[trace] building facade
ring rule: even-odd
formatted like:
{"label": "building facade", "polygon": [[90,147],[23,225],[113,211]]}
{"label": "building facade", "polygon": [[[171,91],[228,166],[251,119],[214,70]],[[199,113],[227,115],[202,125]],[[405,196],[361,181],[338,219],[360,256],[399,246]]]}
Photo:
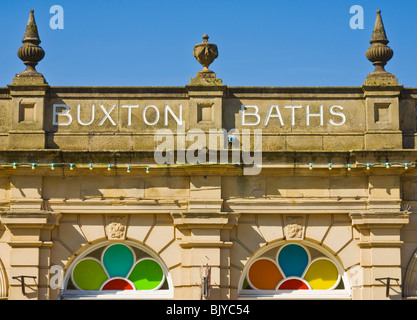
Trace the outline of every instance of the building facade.
{"label": "building facade", "polygon": [[359,87],[227,87],[208,67],[218,54],[217,46],[208,42],[207,35],[194,49],[194,55],[204,68],[183,87],[53,87],[34,68],[44,57],[32,10],[19,56],[28,68],[14,78],[12,84],[0,89],[0,295],[2,299],[185,299],[189,300],[208,299],[412,299],[417,296],[417,222],[416,119],[417,89],[405,87],[383,67],[392,57],[379,10],[367,57],[376,67]]}

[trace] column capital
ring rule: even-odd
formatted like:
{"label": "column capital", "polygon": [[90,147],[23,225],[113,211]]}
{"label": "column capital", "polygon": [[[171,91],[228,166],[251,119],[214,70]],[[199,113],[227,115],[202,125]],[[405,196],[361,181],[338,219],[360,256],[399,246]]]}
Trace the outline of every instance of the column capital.
{"label": "column capital", "polygon": [[366,211],[368,212],[353,212],[348,215],[352,221],[352,225],[359,229],[364,228],[401,228],[409,222],[409,218],[410,212],[406,211],[386,212],[380,212],[378,211],[372,212]]}
{"label": "column capital", "polygon": [[29,210],[31,211],[21,210],[14,210],[1,213],[0,218],[0,223],[3,224],[12,232],[17,229],[52,229],[59,224],[59,221],[61,217],[61,213],[41,210],[37,211]]}

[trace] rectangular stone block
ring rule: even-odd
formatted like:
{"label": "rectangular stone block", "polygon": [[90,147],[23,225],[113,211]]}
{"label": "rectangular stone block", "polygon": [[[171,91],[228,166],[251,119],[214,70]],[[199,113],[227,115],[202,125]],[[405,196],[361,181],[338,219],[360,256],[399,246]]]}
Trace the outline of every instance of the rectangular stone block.
{"label": "rectangular stone block", "polygon": [[369,176],[369,192],[370,198],[377,199],[400,199],[400,179],[398,176],[388,175],[384,175],[382,176]]}
{"label": "rectangular stone block", "polygon": [[270,197],[295,197],[297,198],[306,197],[313,198],[311,197],[327,198],[330,196],[329,185],[329,177],[300,177],[302,176],[277,177],[273,177],[267,177],[267,195]]}
{"label": "rectangular stone block", "polygon": [[221,177],[217,176],[190,176],[190,199],[220,199],[221,195]]}
{"label": "rectangular stone block", "polygon": [[11,177],[11,185],[10,189],[11,195],[11,199],[17,199],[21,198],[28,199],[41,199],[42,181],[42,177],[36,176],[17,176],[15,175]]}
{"label": "rectangular stone block", "polygon": [[262,137],[262,151],[275,151],[286,150],[286,137],[283,135],[273,135],[263,134]]}
{"label": "rectangular stone block", "polygon": [[402,137],[402,132],[388,133],[384,132],[378,133],[365,133],[365,148],[369,150],[384,150],[397,149],[401,149],[403,144]]}
{"label": "rectangular stone block", "polygon": [[417,199],[417,179],[411,178],[406,178],[401,181],[401,184],[403,192],[403,199],[407,201],[416,201]]}
{"label": "rectangular stone block", "polygon": [[27,248],[13,248],[12,252],[11,250],[10,263],[12,267],[17,266],[30,266],[37,267],[39,264],[39,248],[29,248],[25,247]]}
{"label": "rectangular stone block", "polygon": [[286,136],[286,142],[287,150],[296,150],[311,151],[322,150],[323,148],[323,139],[322,135],[298,135],[294,136]]}
{"label": "rectangular stone block", "polygon": [[150,151],[154,152],[157,146],[163,142],[159,141],[155,141],[155,135],[153,134],[133,134],[132,137],[132,150],[137,150]]}
{"label": "rectangular stone block", "polygon": [[400,229],[388,228],[390,229],[380,228],[371,228],[370,236],[370,240],[373,241],[394,242],[398,242],[400,241],[401,231]]}
{"label": "rectangular stone block", "polygon": [[351,198],[366,197],[368,196],[368,182],[366,177],[354,176],[343,176],[339,177],[339,176],[334,177],[330,177],[330,196],[333,197]]}
{"label": "rectangular stone block", "polygon": [[364,139],[363,135],[350,135],[323,135],[323,149],[326,151],[333,151],[354,150],[360,150],[364,148]]}
{"label": "rectangular stone block", "polygon": [[9,132],[9,149],[44,149],[46,141],[45,132],[41,131],[29,131],[27,132]]}
{"label": "rectangular stone block", "polygon": [[266,182],[266,177],[262,176],[235,176],[231,177],[223,176],[222,179],[222,197],[227,199],[230,198],[262,198],[265,196],[267,187]]}
{"label": "rectangular stone block", "polygon": [[81,134],[76,135],[72,134],[73,135],[65,134],[60,134],[54,133],[56,134],[47,134],[47,144],[49,148],[66,150],[87,151],[89,144],[89,138],[88,134],[81,135]]}
{"label": "rectangular stone block", "polygon": [[144,180],[136,177],[114,176],[105,177],[101,176],[99,177],[82,177],[81,182],[81,196],[85,198],[114,198],[133,199],[144,198]]}
{"label": "rectangular stone block", "polygon": [[44,177],[43,192],[43,198],[46,199],[60,198],[67,199],[79,199],[81,195],[80,191],[80,187],[81,177],[70,177],[66,176],[62,177],[57,177],[47,176]]}
{"label": "rectangular stone block", "polygon": [[375,266],[400,266],[401,264],[401,252],[400,248],[392,248],[383,247],[379,248],[371,248],[372,265]]}
{"label": "rectangular stone block", "polygon": [[189,178],[185,177],[170,177],[170,179],[166,179],[166,177],[158,177],[155,176],[151,177],[145,177],[145,192],[144,197],[153,199],[156,198],[174,198],[176,199],[189,197]]}
{"label": "rectangular stone block", "polygon": [[128,151],[132,150],[132,135],[91,135],[89,138],[89,150],[92,151],[123,151]]}

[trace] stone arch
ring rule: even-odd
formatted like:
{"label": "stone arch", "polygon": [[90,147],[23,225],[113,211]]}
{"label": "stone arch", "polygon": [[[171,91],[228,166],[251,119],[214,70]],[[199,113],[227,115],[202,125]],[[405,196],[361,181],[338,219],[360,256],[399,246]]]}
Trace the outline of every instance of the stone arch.
{"label": "stone arch", "polygon": [[[129,240],[137,242],[142,244],[156,252],[165,262],[169,268],[174,268],[179,265],[181,260],[175,240],[175,228],[169,215],[139,214],[120,215],[112,214],[79,214],[79,215],[62,219],[58,228],[58,235],[56,242],[52,248],[52,264],[58,265],[65,269],[66,265],[89,245],[108,240],[116,241]],[[113,233],[111,227],[121,225],[123,232],[117,233]]]}
{"label": "stone arch", "polygon": [[[70,258],[65,268],[60,289],[60,298],[65,299],[92,299],[97,298],[101,299],[105,298],[116,299],[130,299],[153,298],[157,299],[161,298],[165,299],[173,298],[173,284],[169,270],[166,264],[160,256],[151,248],[142,243],[131,240],[115,241],[103,240],[83,246],[74,256]],[[78,286],[74,281],[73,272],[77,265],[84,261],[95,261],[97,265],[102,267],[102,274],[107,277],[100,288],[83,288]],[[155,288],[143,290],[137,287],[130,278],[128,279],[129,274],[133,274],[136,266],[144,261],[152,263],[160,266],[163,276],[159,284]],[[116,275],[112,274],[104,260],[106,250],[117,245],[124,248],[132,254],[132,259],[130,268],[126,270],[125,276]],[[114,288],[116,289],[106,289],[105,283],[113,280],[122,280],[131,285],[129,290]],[[119,263],[119,258],[114,258],[112,264]]]}
{"label": "stone arch", "polygon": [[0,258],[0,300],[5,299],[7,299],[8,295],[8,280],[6,270]]}

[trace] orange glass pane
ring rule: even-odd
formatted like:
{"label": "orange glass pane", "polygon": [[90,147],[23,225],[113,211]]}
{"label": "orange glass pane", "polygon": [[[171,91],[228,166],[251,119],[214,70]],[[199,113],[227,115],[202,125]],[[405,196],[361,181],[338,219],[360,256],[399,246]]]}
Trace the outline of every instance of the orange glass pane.
{"label": "orange glass pane", "polygon": [[250,283],[258,289],[263,290],[274,290],[279,282],[283,279],[283,277],[277,267],[275,263],[270,260],[266,259],[261,259],[254,262],[251,266],[248,273]]}

